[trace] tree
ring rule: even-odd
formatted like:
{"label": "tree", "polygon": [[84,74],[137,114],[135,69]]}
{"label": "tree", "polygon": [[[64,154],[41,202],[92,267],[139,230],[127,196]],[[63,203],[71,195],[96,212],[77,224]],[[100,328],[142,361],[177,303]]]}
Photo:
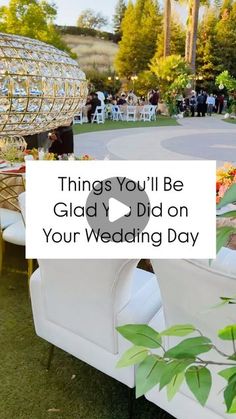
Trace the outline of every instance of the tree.
{"label": "tree", "polygon": [[99,12],[97,13],[91,9],[85,9],[79,16],[77,22],[77,26],[83,28],[96,29],[100,29],[108,24],[108,19]]}
{"label": "tree", "polygon": [[192,13],[191,27],[190,38],[190,42],[189,57],[188,61],[191,67],[193,73],[195,73],[196,65],[196,48],[197,42],[198,26],[199,12],[200,4],[200,0],[193,0]]}
{"label": "tree", "polygon": [[213,82],[216,76],[221,69],[222,58],[222,54],[219,48],[217,37],[217,31],[216,29],[219,17],[218,12],[216,7],[210,7],[205,13],[199,26],[199,32],[197,44],[197,58],[196,56],[197,73],[203,75],[205,81],[209,81]]}
{"label": "tree", "polygon": [[57,13],[57,11],[55,7],[46,1],[30,0],[10,0],[9,5],[0,7],[0,32],[15,34],[37,39],[44,42],[51,44],[61,49],[69,50],[66,46],[61,37],[54,24]]}
{"label": "tree", "polygon": [[121,34],[121,24],[125,14],[126,8],[126,4],[124,0],[118,0],[118,1],[115,8],[115,13],[113,17],[113,26],[115,34]]}
{"label": "tree", "polygon": [[186,87],[189,82],[190,69],[184,58],[179,55],[171,55],[167,57],[157,58],[155,56],[151,62],[150,68],[152,72],[156,75],[158,84],[163,98],[167,106],[170,115],[175,114],[177,110],[176,107],[176,100],[178,95],[184,91]]}
{"label": "tree", "polygon": [[[170,55],[175,54],[179,55],[184,56],[185,48],[185,29],[181,22],[175,17],[172,17],[171,22],[171,30],[170,51]],[[164,56],[164,26],[162,30],[158,35],[157,40],[157,49],[155,55],[156,58],[160,58]]]}
{"label": "tree", "polygon": [[170,49],[171,31],[171,0],[165,0],[164,7],[164,57],[167,57],[169,54],[170,56]]}
{"label": "tree", "polygon": [[148,69],[148,64],[155,53],[156,47],[157,34],[161,27],[161,17],[158,5],[155,0],[137,0],[135,4],[129,3],[121,26],[122,32],[122,38],[119,44],[119,49],[115,59],[115,67],[120,76],[131,77],[132,75]]}
{"label": "tree", "polygon": [[236,2],[232,0],[225,0],[222,5],[218,22],[216,25],[216,35],[218,46],[218,50],[220,54],[221,51],[221,70],[228,70],[235,78],[236,74]]}

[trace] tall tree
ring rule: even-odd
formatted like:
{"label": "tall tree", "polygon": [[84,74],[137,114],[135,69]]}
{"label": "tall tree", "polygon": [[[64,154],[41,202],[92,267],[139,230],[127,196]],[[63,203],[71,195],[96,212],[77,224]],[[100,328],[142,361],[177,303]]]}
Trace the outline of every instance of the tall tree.
{"label": "tall tree", "polygon": [[7,33],[16,34],[33,38],[52,44],[57,47],[63,49],[67,49],[65,44],[61,39],[61,37],[54,24],[57,13],[57,11],[55,7],[46,1],[30,0],[10,0],[9,5],[0,7],[0,31]]}
{"label": "tall tree", "polygon": [[[183,25],[178,19],[177,17],[173,16],[172,15],[171,24],[171,30],[170,51],[170,55],[175,54],[179,55],[184,56],[185,48],[185,29]],[[160,58],[164,56],[164,26],[163,26],[161,31],[158,35],[157,40],[157,49],[155,55],[156,58]]]}
{"label": "tall tree", "polygon": [[217,24],[219,19],[219,15],[216,7],[209,7],[204,14],[199,26],[199,32],[197,44],[197,55],[196,59],[197,71],[200,74],[204,75],[204,80],[209,81],[214,81],[216,76],[221,70],[222,56],[217,38]]}
{"label": "tall tree", "polygon": [[170,56],[170,50],[171,32],[171,0],[165,0],[164,5],[164,57],[167,57],[169,54]]}
{"label": "tall tree", "polygon": [[127,6],[124,0],[118,0],[118,1],[115,8],[115,12],[113,18],[113,26],[115,34],[121,34],[121,24],[124,17]]}
{"label": "tall tree", "polygon": [[195,73],[196,67],[196,47],[197,43],[198,25],[199,16],[200,0],[193,0],[192,15],[191,27],[190,40],[189,62],[190,65],[193,73]]}
{"label": "tall tree", "polygon": [[157,34],[161,27],[161,16],[158,5],[155,0],[137,0],[135,4],[129,1],[121,27],[122,29],[122,38],[119,44],[119,49],[115,59],[115,66],[116,70],[121,76],[128,77],[147,69],[148,65],[156,50],[156,46]]}
{"label": "tall tree", "polygon": [[218,22],[216,26],[218,47],[221,54],[221,60],[222,66],[221,70],[228,70],[230,74],[236,77],[236,2],[233,0],[225,0],[222,5]]}

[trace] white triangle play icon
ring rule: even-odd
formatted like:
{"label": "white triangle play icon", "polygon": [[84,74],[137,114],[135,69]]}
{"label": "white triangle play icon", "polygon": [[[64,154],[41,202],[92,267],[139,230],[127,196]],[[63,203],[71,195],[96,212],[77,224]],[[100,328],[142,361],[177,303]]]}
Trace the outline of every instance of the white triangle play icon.
{"label": "white triangle play icon", "polygon": [[130,212],[130,207],[117,200],[113,198],[110,198],[109,201],[109,222],[113,222],[124,216]]}

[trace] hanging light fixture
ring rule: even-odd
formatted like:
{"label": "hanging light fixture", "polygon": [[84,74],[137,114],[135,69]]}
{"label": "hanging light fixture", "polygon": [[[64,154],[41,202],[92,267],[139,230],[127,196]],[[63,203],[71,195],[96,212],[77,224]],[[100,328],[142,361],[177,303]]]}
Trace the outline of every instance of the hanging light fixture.
{"label": "hanging light fixture", "polygon": [[80,69],[77,62],[71,58],[67,53],[59,50],[52,46],[36,40],[19,36],[0,33],[0,137],[19,137],[34,134],[53,129],[59,126],[68,125],[71,121],[78,110],[85,102],[87,95],[87,84],[85,75]]}

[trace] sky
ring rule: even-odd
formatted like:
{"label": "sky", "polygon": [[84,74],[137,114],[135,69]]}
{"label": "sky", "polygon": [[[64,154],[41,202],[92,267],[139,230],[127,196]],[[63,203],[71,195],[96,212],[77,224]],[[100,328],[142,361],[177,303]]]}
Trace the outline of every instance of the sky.
{"label": "sky", "polygon": [[[112,28],[112,18],[117,0],[101,0],[97,1],[93,0],[56,0],[52,1],[57,5],[58,10],[58,14],[56,23],[60,25],[68,25],[75,26],[78,17],[81,12],[85,9],[90,8],[94,10],[102,12],[102,14],[108,17],[110,22],[110,27],[107,27],[108,30]],[[186,8],[182,7],[178,9],[183,19],[186,15]],[[8,4],[9,0],[0,0],[0,6]],[[160,0],[160,4],[162,1]]]}

